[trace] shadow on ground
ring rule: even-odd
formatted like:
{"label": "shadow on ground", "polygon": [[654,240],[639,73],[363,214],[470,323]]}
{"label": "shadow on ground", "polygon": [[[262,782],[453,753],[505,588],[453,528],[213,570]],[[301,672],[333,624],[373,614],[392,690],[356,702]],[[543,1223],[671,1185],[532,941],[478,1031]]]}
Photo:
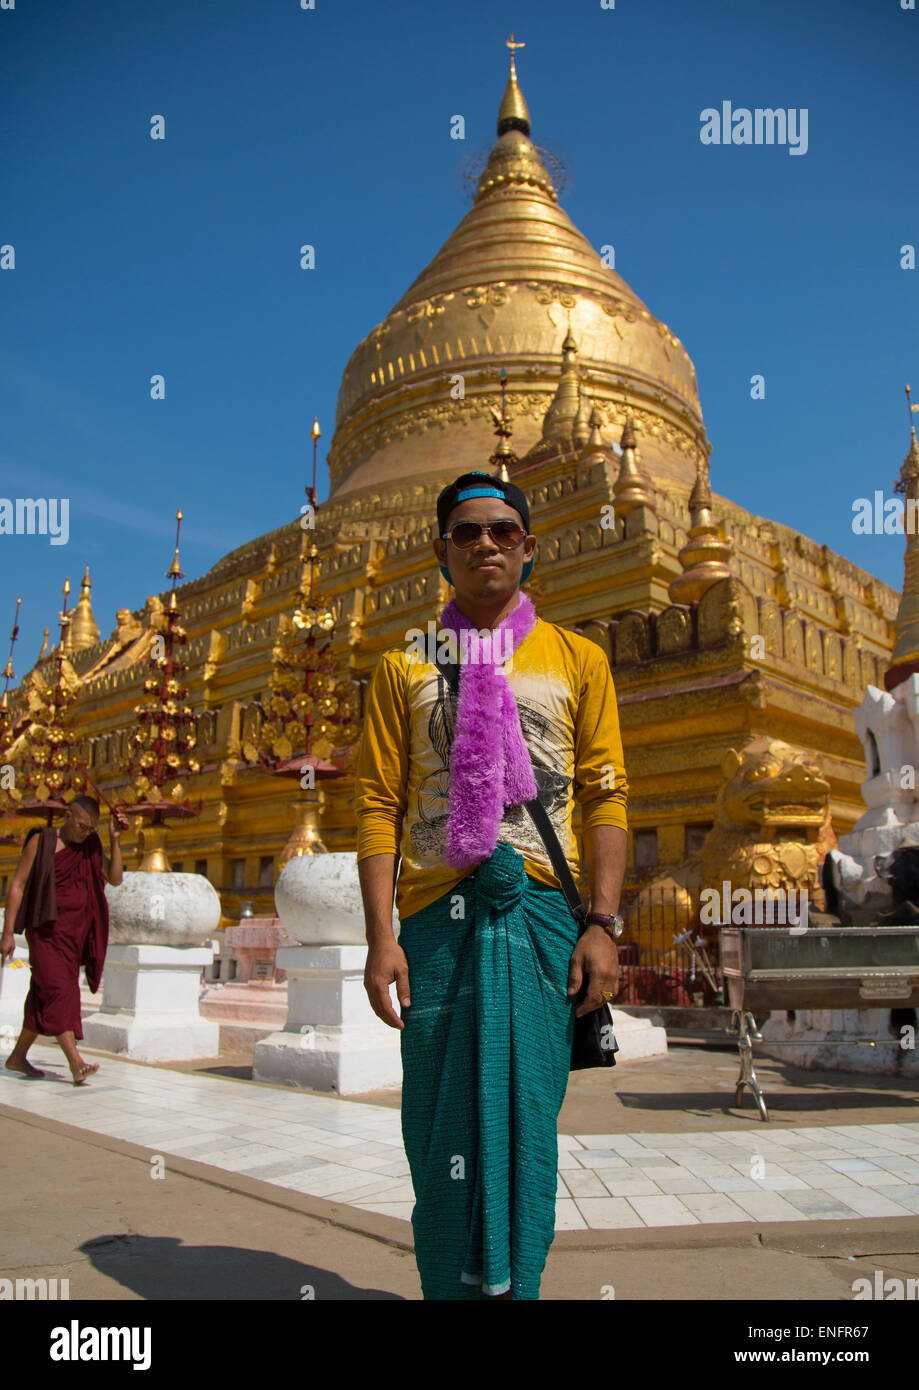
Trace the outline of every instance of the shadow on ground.
{"label": "shadow on ground", "polygon": [[185,1245],[179,1237],[112,1234],[97,1237],[78,1246],[97,1271],[146,1300],[220,1300],[301,1301],[310,1299],[347,1301],[402,1300],[401,1296],[384,1290],[364,1288],[351,1284],[336,1273],[263,1250],[249,1250],[228,1246]]}

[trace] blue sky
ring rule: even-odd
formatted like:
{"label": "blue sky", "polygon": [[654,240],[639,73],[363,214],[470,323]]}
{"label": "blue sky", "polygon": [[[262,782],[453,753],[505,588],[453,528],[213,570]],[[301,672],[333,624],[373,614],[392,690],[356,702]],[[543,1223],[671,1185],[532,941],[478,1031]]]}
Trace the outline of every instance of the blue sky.
{"label": "blue sky", "polygon": [[[165,586],[178,504],[184,510],[182,568],[195,578],[229,550],[297,515],[312,465],[308,434],[314,413],[322,425],[320,500],[341,372],[356,343],[381,320],[466,212],[454,175],[463,152],[491,137],[506,76],[508,31],[526,42],[517,63],[535,137],[565,150],[572,166],[564,207],[594,245],[614,244],[617,271],[682,340],[696,365],[716,490],[827,545],[899,588],[904,537],[853,535],[853,500],[891,489],[909,440],[903,384],[919,399],[919,272],[900,269],[900,246],[919,243],[915,150],[919,14],[892,0],[619,0],[608,10],[597,0],[469,0],[462,5],[329,0],[263,0],[18,3],[0,14],[0,111],[4,132],[0,245],[15,245],[16,270],[0,272],[0,495],[70,497],[70,543],[52,547],[47,537],[0,535],[0,647],[4,660],[16,593],[23,594],[16,676],[31,668],[46,622],[54,627],[65,573],[76,599],[85,562],[92,564],[94,613],[106,636],[120,606],[135,608]],[[699,113],[728,99],[735,106],[808,108],[808,153],[777,146],[703,146]],[[299,270],[300,244],[316,245],[316,270]],[[466,144],[450,139],[450,116],[465,115]],[[149,399],[152,374],[166,375],[166,400]],[[166,141],[148,138],[154,114],[166,116]],[[765,400],[750,399],[753,374],[766,376]]]}

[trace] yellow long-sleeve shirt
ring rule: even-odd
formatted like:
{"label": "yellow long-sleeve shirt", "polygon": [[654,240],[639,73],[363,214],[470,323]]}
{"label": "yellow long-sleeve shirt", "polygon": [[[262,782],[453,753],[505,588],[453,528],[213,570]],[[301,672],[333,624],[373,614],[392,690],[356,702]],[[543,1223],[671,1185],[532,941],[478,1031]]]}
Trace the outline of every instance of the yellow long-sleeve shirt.
{"label": "yellow long-sleeve shirt", "polygon": [[[356,772],[357,859],[383,852],[402,856],[395,903],[402,919],[430,904],[469,874],[444,863],[449,787],[449,749],[455,724],[456,700],[435,666],[396,646],[381,653],[368,693]],[[580,805],[582,830],[601,824],[627,828],[627,788],[615,691],[607,658],[596,644],[568,630],[540,619],[503,668],[516,700],[537,783],[574,876],[579,874],[577,843],[571,826],[574,801]],[[541,839],[524,806],[507,808],[498,838],[521,852],[527,873],[554,887],[559,884]]]}

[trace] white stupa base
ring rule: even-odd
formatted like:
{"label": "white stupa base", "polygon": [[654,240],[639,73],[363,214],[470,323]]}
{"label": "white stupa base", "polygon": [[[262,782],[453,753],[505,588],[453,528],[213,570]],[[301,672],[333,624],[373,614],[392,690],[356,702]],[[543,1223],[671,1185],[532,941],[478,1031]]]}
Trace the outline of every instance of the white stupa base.
{"label": "white stupa base", "polygon": [[198,1004],[202,969],[213,961],[211,948],[115,944],[108,947],[103,978],[103,1000],[99,1010],[83,1019],[84,1038],[87,1046],[128,1056],[143,1061],[187,1060],[217,1056],[219,1048],[219,1025],[200,1016]]}
{"label": "white stupa base", "polygon": [[277,966],[288,973],[288,1016],[283,1030],[271,1034],[256,1044],[253,1057],[253,1079],[345,1095],[400,1087],[402,1080],[400,1032],[385,1025],[372,1011],[362,982],[368,947],[356,945],[299,946],[282,948],[277,953]]}
{"label": "white stupa base", "polygon": [[[868,1074],[913,1077],[919,1076],[919,1046],[901,1048],[889,1027],[890,1009],[860,1010],[796,1010],[794,1022],[789,1022],[785,1012],[773,1012],[762,1026],[763,1042],[755,1044],[755,1053],[789,1062],[802,1068]],[[876,1041],[876,1046],[866,1045],[870,1041]]]}
{"label": "white stupa base", "polygon": [[668,1047],[666,1030],[645,1017],[635,1017],[620,1009],[612,1008],[613,1028],[619,1048],[615,1055],[617,1064],[649,1057],[667,1055]]}

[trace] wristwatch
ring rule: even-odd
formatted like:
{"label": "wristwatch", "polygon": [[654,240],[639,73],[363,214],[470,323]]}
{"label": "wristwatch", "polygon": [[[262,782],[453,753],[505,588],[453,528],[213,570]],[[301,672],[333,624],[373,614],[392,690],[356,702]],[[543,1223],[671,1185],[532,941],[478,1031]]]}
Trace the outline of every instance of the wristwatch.
{"label": "wristwatch", "polygon": [[620,937],[624,930],[624,919],[620,914],[612,915],[590,912],[585,919],[587,924],[598,924],[612,937],[616,939]]}

